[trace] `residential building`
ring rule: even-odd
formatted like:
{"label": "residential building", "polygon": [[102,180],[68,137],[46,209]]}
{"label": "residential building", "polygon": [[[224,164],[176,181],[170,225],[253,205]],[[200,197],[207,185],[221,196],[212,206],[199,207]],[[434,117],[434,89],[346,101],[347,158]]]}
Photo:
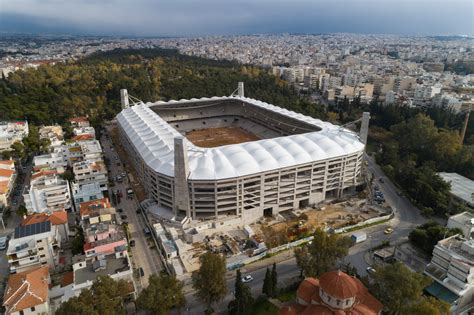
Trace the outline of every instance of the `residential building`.
{"label": "residential building", "polygon": [[60,211],[55,211],[51,213],[38,213],[29,215],[24,217],[20,224],[22,226],[26,226],[38,223],[45,222],[49,222],[53,225],[57,227],[60,237],[61,243],[68,242],[69,231],[68,216],[67,211],[63,210],[58,210]]}
{"label": "residential building", "polygon": [[6,253],[10,269],[10,273],[16,273],[25,271],[41,265],[46,265],[53,269],[58,264],[59,256],[59,251],[61,247],[61,239],[58,228],[47,221],[32,224],[15,228],[13,237],[9,242],[8,248]]}
{"label": "residential building", "polygon": [[5,308],[6,314],[15,315],[21,315],[50,314],[49,295],[49,290],[50,278],[48,266],[41,266],[34,269],[10,275],[5,291],[3,301],[3,305]]}
{"label": "residential building", "polygon": [[99,141],[97,140],[91,140],[89,141],[84,141],[79,143],[81,150],[82,156],[82,160],[86,161],[102,161],[103,157],[102,156],[102,149]]}
{"label": "residential building", "polygon": [[87,117],[75,117],[70,119],[69,120],[69,121],[73,127],[77,127],[81,128],[82,127],[89,127],[90,125],[90,124]]}
{"label": "residential building", "polygon": [[64,134],[61,126],[59,125],[52,125],[50,126],[44,126],[39,129],[39,135],[40,139],[46,139],[50,140],[50,148],[54,148],[58,147],[62,145],[64,140]]}
{"label": "residential building", "polygon": [[7,122],[3,121],[5,122],[0,122],[0,151],[9,150],[12,144],[18,141],[22,141],[23,138],[28,136],[29,132],[28,121]]}
{"label": "residential building", "polygon": [[463,232],[463,236],[467,239],[473,239],[474,237],[474,213],[465,211],[467,212],[460,213],[449,217],[447,224],[447,227],[451,229],[456,228],[460,229]]}
{"label": "residential building", "polygon": [[[116,210],[112,206],[108,198],[103,198],[85,202],[80,203],[80,217],[83,223],[89,220],[92,224],[100,222],[100,218],[94,219],[92,220],[91,218],[100,216],[99,209],[111,209]],[[107,221],[111,220],[111,218],[103,218],[103,220]]]}
{"label": "residential building", "polygon": [[296,293],[296,303],[283,307],[279,310],[278,315],[341,315],[348,315],[355,314],[366,315],[381,314],[383,306],[375,297],[371,295],[366,287],[356,278],[348,275],[340,270],[323,273],[319,279],[315,278],[307,278],[301,282]]}
{"label": "residential building", "polygon": [[441,172],[437,174],[446,182],[451,184],[451,188],[450,192],[451,196],[451,207],[458,207],[459,205],[463,205],[470,209],[474,212],[474,181],[456,173],[449,173]]}
{"label": "residential building", "polygon": [[13,160],[2,160],[0,163],[0,206],[9,206],[9,198],[13,190],[16,178],[16,173],[15,164]]}
{"label": "residential building", "polygon": [[65,160],[60,148],[55,148],[53,152],[46,154],[38,155],[33,158],[33,167],[34,171],[39,171],[45,169],[54,169],[58,171],[58,173],[63,173],[67,165],[67,161]]}
{"label": "residential building", "polygon": [[94,200],[104,198],[103,192],[98,182],[92,182],[90,183],[84,184],[72,183],[71,188],[74,201],[74,206],[76,211],[78,211],[81,203]]}
{"label": "residential building", "polygon": [[74,163],[73,167],[73,171],[75,176],[75,182],[80,186],[89,184],[93,183],[97,183],[102,191],[106,191],[108,188],[107,184],[108,182],[108,175],[107,170],[103,161],[94,161],[87,160],[83,161]]}
{"label": "residential building", "polygon": [[61,178],[56,171],[50,170],[43,170],[33,174],[31,178],[30,186],[26,186],[23,194],[25,205],[29,213],[35,213],[50,212],[59,210],[70,209],[72,205],[70,190],[69,185],[67,180]]}
{"label": "residential building", "polygon": [[73,134],[76,136],[89,136],[91,140],[92,139],[95,139],[96,134],[95,133],[95,129],[92,127],[77,127],[73,129]]}
{"label": "residential building", "polygon": [[428,293],[449,303],[453,304],[474,287],[474,239],[467,240],[459,235],[455,235],[439,241],[434,248],[432,260],[425,269],[425,273],[436,281],[426,289]]}

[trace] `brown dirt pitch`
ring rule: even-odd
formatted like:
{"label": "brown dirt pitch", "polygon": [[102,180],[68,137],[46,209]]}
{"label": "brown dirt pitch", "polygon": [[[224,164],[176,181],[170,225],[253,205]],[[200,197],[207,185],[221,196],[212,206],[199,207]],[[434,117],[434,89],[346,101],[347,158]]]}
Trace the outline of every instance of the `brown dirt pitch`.
{"label": "brown dirt pitch", "polygon": [[250,132],[241,128],[237,127],[222,127],[220,128],[210,128],[191,131],[186,134],[186,138],[194,144],[198,146],[208,148],[240,143],[258,140],[260,139],[257,136]]}

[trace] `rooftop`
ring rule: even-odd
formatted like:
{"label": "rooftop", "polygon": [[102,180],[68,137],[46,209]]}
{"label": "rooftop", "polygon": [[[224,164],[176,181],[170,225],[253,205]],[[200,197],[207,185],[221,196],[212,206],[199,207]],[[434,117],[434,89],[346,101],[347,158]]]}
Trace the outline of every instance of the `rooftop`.
{"label": "rooftop", "polygon": [[451,193],[457,197],[474,206],[474,181],[456,173],[449,173],[441,172],[437,174],[445,181],[451,184]]}
{"label": "rooftop", "polygon": [[15,228],[14,234],[14,238],[16,239],[26,237],[33,235],[44,233],[51,231],[51,222],[47,221],[45,222],[40,222],[24,226],[20,226]]}
{"label": "rooftop", "polygon": [[47,221],[51,222],[51,224],[55,225],[59,225],[66,224],[68,221],[67,213],[64,209],[59,211],[55,211],[49,214],[47,213],[40,213],[29,215],[21,221],[21,226],[25,226]]}
{"label": "rooftop", "polygon": [[37,305],[42,304],[48,301],[49,291],[48,292],[49,272],[48,266],[43,266],[36,269],[30,270],[16,274],[10,275],[5,292],[3,305],[7,307],[9,313],[18,312],[25,309],[28,309]]}
{"label": "rooftop", "polygon": [[196,180],[211,180],[233,178],[268,171],[359,152],[364,149],[364,145],[356,134],[344,128],[263,102],[249,98],[233,97],[219,97],[163,102],[151,103],[136,105],[123,110],[117,117],[118,121],[126,131],[130,141],[148,165],[157,172],[169,176],[174,176],[174,139],[184,137],[150,108],[164,105],[197,104],[212,101],[234,100],[245,102],[246,106],[252,106],[298,121],[301,125],[312,126],[313,131],[309,132],[249,142],[227,145],[211,148],[202,148],[192,144],[188,139],[184,140],[188,148],[189,170],[189,179]]}
{"label": "rooftop", "polygon": [[[74,283],[77,285],[83,283],[87,281],[94,281],[98,276],[103,275],[103,276],[110,275],[130,269],[130,266],[127,258],[117,258],[113,255],[108,255],[102,260],[103,262],[100,268],[96,262],[95,266],[94,263],[90,261],[87,262],[85,268],[74,270]],[[97,267],[96,271],[94,271],[94,267]]]}

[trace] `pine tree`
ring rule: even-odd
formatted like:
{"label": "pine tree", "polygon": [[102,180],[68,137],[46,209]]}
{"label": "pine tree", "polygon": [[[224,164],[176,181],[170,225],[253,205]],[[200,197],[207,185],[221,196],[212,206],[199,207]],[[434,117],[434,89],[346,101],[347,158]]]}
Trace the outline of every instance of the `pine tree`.
{"label": "pine tree", "polygon": [[230,302],[228,306],[230,315],[244,315],[249,314],[252,308],[254,302],[251,293],[250,289],[247,285],[242,282],[242,275],[239,268],[236,275],[235,289],[234,293],[235,299]]}
{"label": "pine tree", "polygon": [[278,278],[276,270],[276,263],[274,263],[273,266],[271,274],[271,295],[269,296],[275,297],[277,294]]}
{"label": "pine tree", "polygon": [[270,296],[271,292],[272,285],[271,281],[272,281],[270,270],[267,266],[267,268],[262,289],[262,293],[267,294],[265,295]]}

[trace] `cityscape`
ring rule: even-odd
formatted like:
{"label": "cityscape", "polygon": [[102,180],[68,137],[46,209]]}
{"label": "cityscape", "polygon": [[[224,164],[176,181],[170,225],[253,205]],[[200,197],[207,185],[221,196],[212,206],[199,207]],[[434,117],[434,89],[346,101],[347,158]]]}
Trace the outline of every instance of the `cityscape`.
{"label": "cityscape", "polygon": [[[452,7],[465,9],[456,25],[456,16],[443,4],[446,19],[438,25],[431,8],[426,8],[426,17],[418,22],[409,18],[407,3],[390,0],[379,7],[401,15],[387,17],[387,25],[377,28],[378,18],[368,17],[361,23],[328,22],[336,9],[343,15],[371,1],[356,0],[329,8],[325,1],[295,3],[290,9],[276,0],[271,8],[243,1],[233,14],[204,0],[199,9],[223,15],[214,21],[191,14],[195,4],[189,3],[176,17],[157,12],[161,20],[144,23],[122,18],[129,5],[122,3],[113,8],[91,1],[39,5],[36,0],[5,4],[0,20],[0,267],[1,314],[253,314],[257,315],[388,314],[474,315],[474,114],[474,14],[472,2],[456,0]],[[157,6],[141,0],[135,4],[144,17]],[[322,10],[305,14],[305,6]],[[173,3],[162,9],[177,12]],[[406,29],[419,25],[423,33]],[[427,3],[415,0],[412,9]],[[62,12],[71,20],[55,18]],[[223,16],[230,20],[219,28]],[[291,18],[296,11],[302,20]],[[32,21],[21,24],[28,15]]]}

